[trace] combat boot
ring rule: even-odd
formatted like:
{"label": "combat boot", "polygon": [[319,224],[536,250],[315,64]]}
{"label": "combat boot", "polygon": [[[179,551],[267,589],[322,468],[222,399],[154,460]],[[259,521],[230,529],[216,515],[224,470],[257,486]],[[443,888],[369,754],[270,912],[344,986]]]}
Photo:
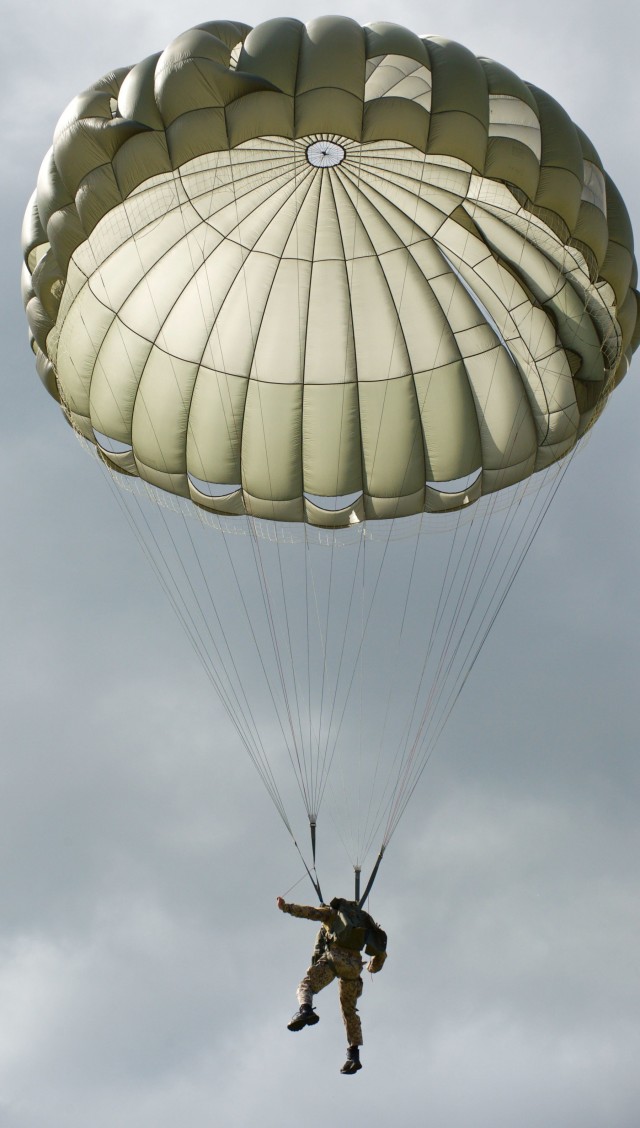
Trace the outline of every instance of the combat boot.
{"label": "combat boot", "polygon": [[308,1025],[314,1025],[319,1022],[319,1017],[310,1004],[302,1004],[299,1009],[294,1015],[286,1027],[291,1031],[298,1031]]}
{"label": "combat boot", "polygon": [[360,1070],[362,1067],[359,1056],[359,1046],[349,1046],[347,1050],[347,1059],[342,1067],[340,1071],[343,1074],[353,1074]]}

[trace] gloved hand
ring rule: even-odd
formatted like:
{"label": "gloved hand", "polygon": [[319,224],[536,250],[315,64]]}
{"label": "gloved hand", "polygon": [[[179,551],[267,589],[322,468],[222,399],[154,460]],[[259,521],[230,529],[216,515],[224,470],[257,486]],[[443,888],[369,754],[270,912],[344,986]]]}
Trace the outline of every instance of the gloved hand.
{"label": "gloved hand", "polygon": [[371,958],[367,966],[367,969],[370,973],[375,974],[381,970],[387,957],[387,953],[381,953],[383,954],[376,955]]}

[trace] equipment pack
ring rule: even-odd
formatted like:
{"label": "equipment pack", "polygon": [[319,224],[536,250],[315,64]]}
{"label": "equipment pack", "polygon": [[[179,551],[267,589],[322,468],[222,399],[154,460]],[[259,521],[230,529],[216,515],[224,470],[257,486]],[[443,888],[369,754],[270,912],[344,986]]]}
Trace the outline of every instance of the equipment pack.
{"label": "equipment pack", "polygon": [[359,907],[356,902],[352,902],[341,900],[335,907],[336,917],[331,938],[342,947],[355,951],[360,952],[364,949],[367,955],[371,956],[380,955],[386,952],[387,936],[383,929],[379,926],[367,912]]}

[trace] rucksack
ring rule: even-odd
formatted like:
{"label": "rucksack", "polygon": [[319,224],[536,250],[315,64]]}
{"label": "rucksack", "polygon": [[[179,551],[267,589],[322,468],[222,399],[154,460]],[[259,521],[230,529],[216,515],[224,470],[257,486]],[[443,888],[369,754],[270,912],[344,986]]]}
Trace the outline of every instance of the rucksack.
{"label": "rucksack", "polygon": [[362,909],[354,902],[340,901],[336,909],[336,918],[331,936],[334,941],[342,947],[359,952],[363,950],[370,956],[380,955],[386,952],[387,937],[384,931],[367,912]]}

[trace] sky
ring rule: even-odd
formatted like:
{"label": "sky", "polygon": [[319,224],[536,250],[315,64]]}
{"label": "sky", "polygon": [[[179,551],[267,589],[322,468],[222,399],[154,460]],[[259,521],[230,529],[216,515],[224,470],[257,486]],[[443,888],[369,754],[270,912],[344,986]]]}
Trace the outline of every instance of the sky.
{"label": "sky", "polygon": [[[314,936],[314,925],[277,914],[275,897],[299,881],[301,865],[165,602],[150,577],[94,464],[80,448],[35,374],[19,297],[20,221],[58,117],[71,97],[109,69],[141,59],[203,19],[234,18],[253,24],[279,14],[309,19],[323,10],[304,5],[284,11],[262,2],[218,11],[192,2],[71,0],[56,6],[37,1],[7,8],[3,22],[1,271],[3,540],[1,556],[0,1023],[0,1128],[206,1128],[210,1125],[317,1128],[333,1118],[377,1128],[428,1123],[437,1128],[636,1128],[640,1106],[639,827],[638,711],[640,534],[635,516],[640,483],[636,435],[640,390],[637,361],[571,467],[394,839],[371,900],[371,910],[388,931],[390,956],[382,975],[365,981],[363,1071],[352,1081],[338,1075],[345,1047],[334,987],[318,999],[321,1024],[293,1037],[286,1029]],[[488,7],[453,0],[438,12],[412,2],[343,4],[342,12],[361,22],[390,17],[420,33],[457,39],[477,54],[495,58],[558,99],[592,139],[639,228],[636,53],[638,17],[631,3],[542,2],[517,9],[501,0]],[[291,895],[314,900],[304,882]]]}

